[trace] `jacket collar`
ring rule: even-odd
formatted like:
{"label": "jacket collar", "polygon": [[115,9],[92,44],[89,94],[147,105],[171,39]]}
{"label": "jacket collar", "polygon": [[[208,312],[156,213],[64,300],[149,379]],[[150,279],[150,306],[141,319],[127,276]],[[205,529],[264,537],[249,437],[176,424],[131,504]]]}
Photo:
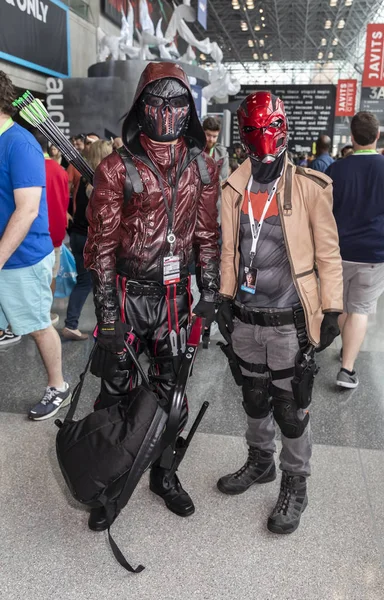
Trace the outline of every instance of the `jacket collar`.
{"label": "jacket collar", "polygon": [[[235,191],[242,195],[243,195],[248,183],[249,179],[251,175],[251,162],[248,157],[231,175],[226,182],[226,185],[230,185]],[[282,176],[280,179],[277,190],[277,193],[281,193],[284,186],[285,175],[289,161],[287,153],[286,153],[283,170]]]}

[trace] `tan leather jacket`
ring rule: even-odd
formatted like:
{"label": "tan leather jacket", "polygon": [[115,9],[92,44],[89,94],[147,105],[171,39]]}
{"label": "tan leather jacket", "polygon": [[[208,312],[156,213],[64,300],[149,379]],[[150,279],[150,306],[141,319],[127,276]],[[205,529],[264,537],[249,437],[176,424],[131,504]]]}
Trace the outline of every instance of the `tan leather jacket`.
{"label": "tan leather jacket", "polygon": [[[320,327],[324,312],[336,311],[343,312],[343,288],[342,269],[337,229],[332,210],[332,181],[328,176],[308,168],[296,167],[286,158],[283,174],[279,182],[277,192],[277,200],[283,231],[294,283],[305,312],[308,336],[313,344],[318,344],[320,339]],[[224,184],[222,194],[222,227],[221,294],[232,298],[236,295],[238,283],[240,214],[245,190],[251,173],[251,163],[248,158],[230,177]],[[318,272],[317,279],[314,268],[315,264]]]}

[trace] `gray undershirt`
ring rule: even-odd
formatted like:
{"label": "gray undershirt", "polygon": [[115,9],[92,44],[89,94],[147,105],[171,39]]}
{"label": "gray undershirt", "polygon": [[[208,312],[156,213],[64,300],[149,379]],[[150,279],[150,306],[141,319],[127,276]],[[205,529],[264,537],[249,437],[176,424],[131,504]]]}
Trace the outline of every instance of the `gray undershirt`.
{"label": "gray undershirt", "polygon": [[[293,282],[290,265],[286,249],[279,215],[271,216],[264,220],[261,230],[255,256],[252,267],[258,269],[258,272],[255,295],[240,289],[244,281],[244,267],[249,267],[252,238],[249,216],[241,211],[240,224],[240,260],[238,290],[236,300],[250,308],[288,308],[299,302],[298,296]],[[253,181],[251,191],[254,193],[270,191],[275,183],[263,184]]]}

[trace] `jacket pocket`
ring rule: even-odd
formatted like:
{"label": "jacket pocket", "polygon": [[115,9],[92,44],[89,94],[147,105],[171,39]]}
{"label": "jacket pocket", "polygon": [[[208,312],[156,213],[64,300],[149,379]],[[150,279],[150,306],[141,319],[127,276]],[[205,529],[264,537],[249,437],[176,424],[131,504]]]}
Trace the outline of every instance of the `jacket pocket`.
{"label": "jacket pocket", "polygon": [[321,305],[319,290],[319,286],[317,278],[314,273],[308,276],[307,276],[300,280],[299,280],[303,289],[305,298],[310,309],[311,314],[316,313],[319,309]]}

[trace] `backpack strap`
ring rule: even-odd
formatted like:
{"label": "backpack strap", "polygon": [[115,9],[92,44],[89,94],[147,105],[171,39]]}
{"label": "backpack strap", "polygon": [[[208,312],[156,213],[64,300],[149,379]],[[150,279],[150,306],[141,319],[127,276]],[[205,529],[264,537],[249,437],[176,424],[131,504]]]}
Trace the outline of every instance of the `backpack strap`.
{"label": "backpack strap", "polygon": [[124,146],[123,146],[117,150],[124,164],[126,171],[126,177],[124,185],[124,205],[125,207],[131,198],[133,193],[142,193],[144,189],[142,181],[130,154]]}
{"label": "backpack strap", "polygon": [[211,178],[208,169],[206,161],[202,153],[200,153],[196,158],[196,160],[198,167],[201,180],[204,185],[208,185],[211,184]]}

